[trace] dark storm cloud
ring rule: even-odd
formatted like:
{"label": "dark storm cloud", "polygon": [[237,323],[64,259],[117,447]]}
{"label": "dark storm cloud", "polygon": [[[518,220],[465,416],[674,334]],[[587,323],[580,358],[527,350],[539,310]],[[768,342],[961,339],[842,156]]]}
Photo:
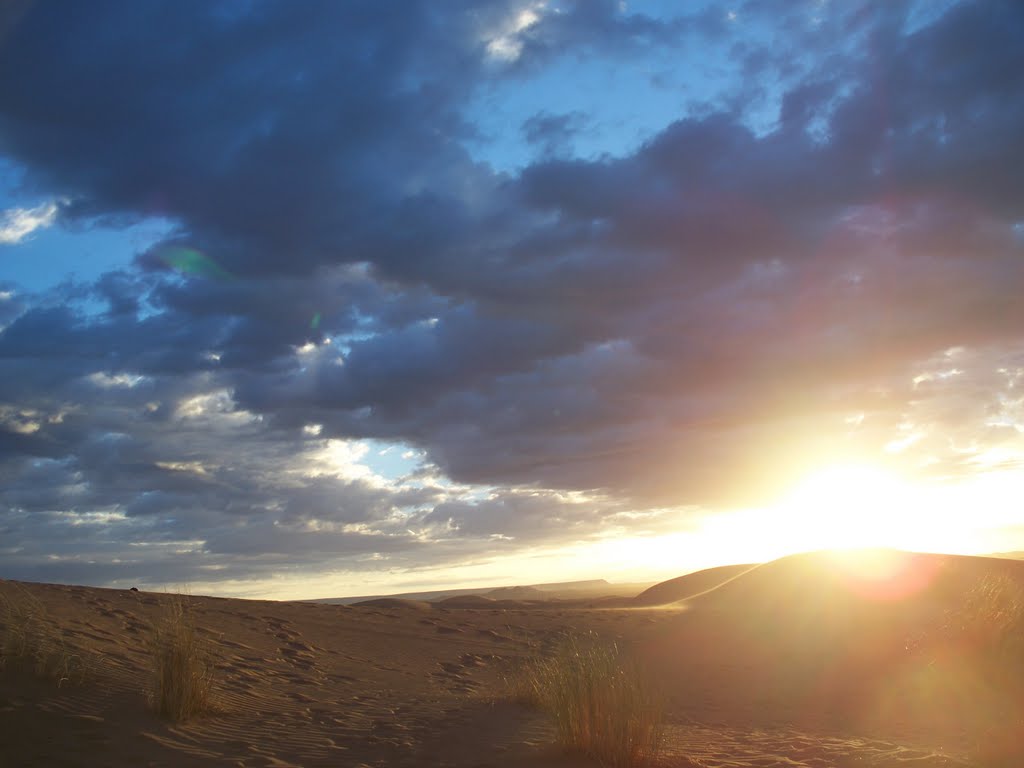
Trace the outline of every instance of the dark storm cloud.
{"label": "dark storm cloud", "polygon": [[[64,222],[131,221],[157,214],[176,222],[168,240],[139,255],[134,268],[42,297],[0,290],[0,522],[14,575],[103,580],[137,578],[148,563],[170,582],[202,565],[221,579],[257,578],[300,558],[311,569],[374,553],[408,565],[492,550],[495,540],[526,542],[586,539],[624,509],[688,503],[748,503],[785,484],[799,459],[878,450],[908,429],[928,431],[915,444],[940,454],[942,429],[966,434],[987,421],[1009,382],[1024,327],[1024,254],[1018,229],[1024,218],[1024,90],[1024,11],[1015,3],[963,3],[919,30],[907,28],[907,4],[850,5],[818,24],[789,3],[750,3],[738,10],[739,22],[776,25],[784,45],[744,36],[720,14],[665,21],[620,12],[611,1],[539,9],[499,58],[487,46],[529,7],[521,3],[409,4],[399,14],[383,4],[42,3],[31,6],[0,44],[0,151],[25,169],[26,186],[62,198]],[[588,115],[539,113],[520,126],[544,158],[514,175],[498,173],[466,149],[478,136],[467,106],[490,77],[529,79],[562,56],[636,58],[652,46],[683,46],[697,34],[729,48],[746,76],[717,106],[685,115],[621,157],[572,157],[572,142]],[[309,472],[330,439],[398,440],[425,451],[427,472],[495,488],[483,501],[467,489]],[[916,378],[952,347],[968,348],[964,376],[927,395]],[[154,560],[107,568],[121,540],[154,543]],[[593,492],[590,505],[569,504],[551,488]],[[777,101],[769,127],[748,112]]]}
{"label": "dark storm cloud", "polygon": [[543,154],[549,156],[569,153],[571,149],[571,142],[575,135],[586,127],[586,116],[579,112],[575,112],[564,114],[553,114],[542,112],[532,116],[523,123],[521,129],[526,140],[531,144],[538,146]]}
{"label": "dark storm cloud", "polygon": [[157,213],[184,220],[193,237],[211,245],[225,245],[218,255],[229,271],[272,272],[307,270],[315,263],[351,258],[345,238],[355,232],[355,245],[394,215],[394,205],[415,175],[432,179],[469,165],[454,139],[460,129],[453,103],[465,86],[464,70],[472,71],[473,49],[441,44],[458,31],[423,5],[410,4],[399,14],[374,4],[343,7],[329,2],[302,6],[263,2],[236,17],[204,4],[150,3],[143,4],[101,3],[85,7],[70,3],[33,8],[0,52],[0,69],[10,74],[0,84],[4,108],[1,148],[27,166],[30,183],[60,187],[73,201],[70,214]]}

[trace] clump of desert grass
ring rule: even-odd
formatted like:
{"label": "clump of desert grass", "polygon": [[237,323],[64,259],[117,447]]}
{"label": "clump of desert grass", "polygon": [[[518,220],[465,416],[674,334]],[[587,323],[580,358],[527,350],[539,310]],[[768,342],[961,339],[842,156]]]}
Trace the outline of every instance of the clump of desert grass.
{"label": "clump of desert grass", "polygon": [[1017,581],[1005,575],[991,575],[978,580],[966,594],[962,607],[950,619],[947,628],[955,633],[968,637],[978,649],[987,652],[995,661],[1024,663],[1024,587]]}
{"label": "clump of desert grass", "polygon": [[662,696],[637,660],[623,651],[617,644],[590,633],[565,636],[549,655],[534,657],[519,665],[507,679],[511,697],[521,703],[542,709],[553,717],[560,742],[567,747],[587,754],[603,765],[624,768],[648,764],[658,754],[663,730],[664,704]]}
{"label": "clump of desert grass", "polygon": [[954,596],[952,604],[938,616],[922,626],[915,635],[907,639],[906,649],[927,663],[927,669],[942,680],[952,679],[967,669],[990,690],[1013,690],[1024,696],[1024,584],[1006,574],[990,573],[971,580]]}
{"label": "clump of desert grass", "polygon": [[182,722],[212,710],[215,684],[215,656],[211,642],[201,634],[190,606],[181,596],[173,596],[165,606],[163,615],[154,624],[149,640],[153,677],[151,700],[153,708],[160,716],[175,722]]}
{"label": "clump of desert grass", "polygon": [[86,678],[90,669],[86,659],[67,645],[59,629],[47,612],[42,603],[27,590],[16,584],[7,583],[0,590],[0,620],[2,624],[0,631],[0,670],[12,672],[27,672],[37,677],[55,682],[58,687],[68,683],[82,683]]}

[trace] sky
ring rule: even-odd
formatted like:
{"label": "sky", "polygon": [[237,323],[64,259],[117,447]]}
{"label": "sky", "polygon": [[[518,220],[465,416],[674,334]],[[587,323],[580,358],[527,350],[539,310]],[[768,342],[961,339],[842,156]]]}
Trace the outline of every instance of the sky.
{"label": "sky", "polygon": [[866,544],[964,553],[1024,550],[1024,5],[1017,2],[766,0],[703,2],[568,0],[105,2],[18,0],[0,9],[0,577],[248,597],[305,598],[593,578],[648,582],[717,564],[763,560],[806,548]]}

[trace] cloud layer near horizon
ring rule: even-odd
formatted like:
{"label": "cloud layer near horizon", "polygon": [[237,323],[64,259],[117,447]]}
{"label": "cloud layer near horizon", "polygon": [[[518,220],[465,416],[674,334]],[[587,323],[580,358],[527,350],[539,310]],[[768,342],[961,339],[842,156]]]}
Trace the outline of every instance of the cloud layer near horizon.
{"label": "cloud layer near horizon", "polygon": [[[22,170],[22,187],[59,200],[57,218],[66,227],[125,226],[152,216],[173,222],[174,231],[125,269],[31,295],[0,285],[0,549],[5,577],[106,583],[242,582],[280,574],[426,567],[624,531],[656,531],[696,513],[766,502],[815,461],[888,454],[915,471],[956,477],[993,452],[1015,459],[1021,450],[1024,284],[1024,10],[1014,2],[964,3],[916,24],[913,3],[852,3],[813,18],[792,3],[749,2],[736,13],[745,31],[712,12],[672,19],[620,11],[617,3],[404,3],[401,14],[379,3],[167,3],[30,4],[8,23],[0,47],[0,153]],[[737,73],[705,100],[664,93],[679,112],[639,142],[595,155],[574,152],[597,121],[579,111],[526,114],[516,127],[533,159],[507,169],[488,153],[479,103],[504,88],[532,88],[566,59],[625,68],[697,44],[726,57]],[[367,454],[391,444],[415,450],[419,467],[396,479],[368,469]],[[626,94],[608,93],[612,110],[630,111]]]}

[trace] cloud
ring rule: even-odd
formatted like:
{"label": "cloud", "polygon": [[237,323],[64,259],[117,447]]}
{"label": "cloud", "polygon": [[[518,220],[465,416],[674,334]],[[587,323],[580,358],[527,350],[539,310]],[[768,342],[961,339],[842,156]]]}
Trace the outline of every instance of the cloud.
{"label": "cloud", "polygon": [[550,156],[568,153],[572,137],[586,125],[586,117],[580,111],[566,114],[559,114],[541,113],[533,115],[522,124],[522,131],[526,140],[531,144],[539,147],[544,154]]}
{"label": "cloud", "polygon": [[[707,512],[770,501],[816,461],[879,456],[922,474],[965,474],[993,450],[1018,450],[1022,260],[1024,99],[1012,76],[1023,67],[1023,15],[1015,3],[964,4],[911,26],[906,4],[844,6],[816,22],[791,3],[747,3],[730,25],[719,14],[665,19],[621,12],[616,3],[409,5],[401,15],[365,5],[267,3],[228,15],[201,4],[96,4],[57,15],[30,10],[0,49],[0,150],[23,166],[30,184],[69,201],[60,211],[69,221],[161,215],[175,229],[130,268],[32,297],[0,288],[0,524],[11,575],[57,579],[173,581],[198,568],[212,582],[235,583],[300,570],[408,568],[491,556],[501,548],[586,541],[651,510],[701,506]],[[541,156],[515,175],[496,171],[473,152],[481,138],[468,106],[498,80],[537,88],[542,73],[568,57],[646,67],[652,50],[675,51],[690,44],[744,72],[701,108],[679,96],[679,114],[631,151],[575,157],[571,137],[594,124],[591,116],[560,102],[511,122]],[[394,443],[424,458],[416,471],[399,476],[372,465],[368,440]]]}
{"label": "cloud", "polygon": [[530,29],[538,23],[545,8],[545,3],[537,2],[518,8],[512,9],[512,13],[499,22],[493,32],[485,35],[486,52],[489,56],[502,61],[514,61],[520,57],[523,47],[523,39],[528,33]]}
{"label": "cloud", "polygon": [[0,244],[13,245],[20,243],[37,230],[51,226],[56,219],[59,208],[57,203],[51,201],[31,208],[15,208],[0,212]]}

